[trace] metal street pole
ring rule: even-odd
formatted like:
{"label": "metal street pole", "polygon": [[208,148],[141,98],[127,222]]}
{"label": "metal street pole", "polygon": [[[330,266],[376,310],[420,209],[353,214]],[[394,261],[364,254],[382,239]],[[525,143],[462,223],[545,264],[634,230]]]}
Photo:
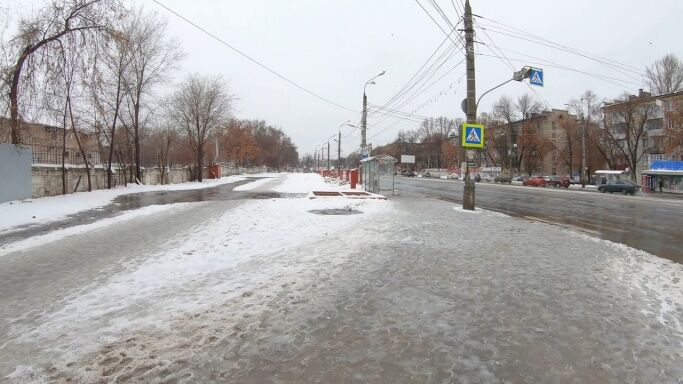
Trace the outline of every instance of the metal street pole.
{"label": "metal street pole", "polygon": [[350,123],[350,120],[347,120],[347,121],[343,123],[339,126],[338,133],[338,141],[337,139],[338,147],[338,156],[337,163],[338,177],[341,178],[341,128],[346,125]]}
{"label": "metal street pole", "polygon": [[[474,33],[472,19],[472,12],[469,0],[465,1],[465,14],[464,18],[465,28],[466,54],[467,99],[467,104],[466,117],[468,123],[476,123],[476,94],[475,73],[474,42]],[[469,161],[472,160],[468,152],[468,161],[465,176],[465,184],[463,194],[463,209],[470,210],[474,210],[475,206],[475,187],[474,182],[470,176],[469,167]]]}
{"label": "metal street pole", "polygon": [[330,145],[329,140],[328,138],[327,145],[327,170],[330,170]]}
{"label": "metal street pole", "polygon": [[[590,115],[590,109],[589,111],[590,106],[587,105],[587,112],[583,120],[582,129],[582,162],[581,179],[581,183],[583,189],[586,185],[586,129],[587,121]],[[582,109],[583,107],[583,97],[582,99]]]}
{"label": "metal street pole", "polygon": [[[366,139],[367,125],[367,100],[366,89],[367,85],[371,84],[375,84],[374,79],[378,78],[386,73],[386,71],[383,71],[377,75],[366,82],[364,86],[363,95],[363,104],[361,120],[361,150],[364,151],[367,145]],[[363,151],[361,155],[364,155]]]}

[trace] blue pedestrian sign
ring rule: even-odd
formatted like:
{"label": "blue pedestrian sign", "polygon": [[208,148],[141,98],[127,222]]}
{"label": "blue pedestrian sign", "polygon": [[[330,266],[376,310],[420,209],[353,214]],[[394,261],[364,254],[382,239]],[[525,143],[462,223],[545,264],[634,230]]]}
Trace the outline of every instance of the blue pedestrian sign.
{"label": "blue pedestrian sign", "polygon": [[541,69],[536,68],[532,68],[530,72],[529,77],[530,84],[538,86],[543,87],[544,83],[543,76],[543,70]]}
{"label": "blue pedestrian sign", "polygon": [[478,124],[466,124],[468,123],[462,125],[462,147],[467,148],[484,148],[484,136],[485,126]]}

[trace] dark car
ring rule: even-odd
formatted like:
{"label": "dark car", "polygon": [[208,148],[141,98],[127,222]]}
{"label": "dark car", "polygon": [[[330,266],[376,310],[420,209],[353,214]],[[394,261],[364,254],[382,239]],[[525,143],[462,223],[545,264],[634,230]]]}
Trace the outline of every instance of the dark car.
{"label": "dark car", "polygon": [[474,177],[474,181],[477,182],[481,182],[482,179],[480,175],[478,174],[477,173]]}
{"label": "dark car", "polygon": [[551,177],[548,181],[547,179],[547,184],[548,186],[557,187],[562,187],[567,188],[571,185],[571,181],[569,177],[559,177],[555,176],[557,177]]}
{"label": "dark car", "polygon": [[623,180],[612,180],[604,184],[598,185],[598,190],[603,193],[608,192],[610,193],[619,192],[623,194],[629,194],[634,195],[638,188],[635,184],[629,181]]}
{"label": "dark car", "polygon": [[494,178],[494,183],[511,183],[512,180],[511,177],[502,175],[499,175]]}

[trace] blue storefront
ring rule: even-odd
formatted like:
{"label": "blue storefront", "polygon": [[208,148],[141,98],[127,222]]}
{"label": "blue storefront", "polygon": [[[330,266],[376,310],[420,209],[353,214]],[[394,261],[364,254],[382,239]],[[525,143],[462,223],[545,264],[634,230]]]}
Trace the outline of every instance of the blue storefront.
{"label": "blue storefront", "polygon": [[644,190],[655,191],[659,191],[660,181],[662,185],[662,190],[668,192],[674,192],[683,193],[683,161],[661,160],[653,162],[650,169],[642,171],[642,187]]}

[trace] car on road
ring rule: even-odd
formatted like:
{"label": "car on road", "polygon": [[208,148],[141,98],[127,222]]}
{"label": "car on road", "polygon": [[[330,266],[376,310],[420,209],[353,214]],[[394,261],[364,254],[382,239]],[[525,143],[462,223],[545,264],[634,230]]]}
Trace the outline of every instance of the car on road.
{"label": "car on road", "polygon": [[603,193],[607,192],[611,193],[618,192],[624,194],[629,194],[634,195],[638,188],[635,184],[629,181],[623,180],[612,180],[604,184],[598,185],[598,190]]}
{"label": "car on road", "polygon": [[522,183],[525,186],[531,186],[538,187],[540,186],[545,187],[547,186],[547,182],[545,178],[541,176],[533,176],[524,180]]}
{"label": "car on road", "polygon": [[525,178],[524,176],[519,176],[513,179],[515,181],[522,182],[526,179]]}
{"label": "car on road", "polygon": [[499,175],[494,178],[494,183],[511,183],[512,180],[511,177],[502,175]]}
{"label": "car on road", "polygon": [[476,174],[474,177],[474,181],[477,182],[481,182],[482,178],[479,174]]}
{"label": "car on road", "polygon": [[567,188],[570,186],[571,182],[570,178],[565,176],[566,177],[561,177],[556,176],[552,177],[548,180],[546,180],[548,186],[557,187],[562,187]]}

